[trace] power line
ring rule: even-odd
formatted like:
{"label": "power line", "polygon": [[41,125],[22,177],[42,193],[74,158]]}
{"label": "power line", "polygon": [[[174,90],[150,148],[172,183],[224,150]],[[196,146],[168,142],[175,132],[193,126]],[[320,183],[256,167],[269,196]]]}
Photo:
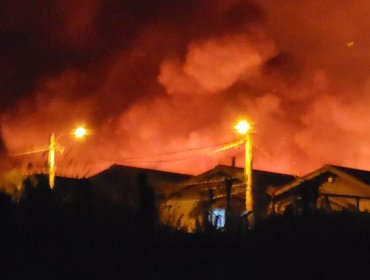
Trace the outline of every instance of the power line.
{"label": "power line", "polygon": [[106,162],[125,163],[164,163],[169,162],[184,161],[206,156],[205,154],[199,154],[201,155],[196,155],[187,157],[170,159],[158,160],[145,160],[137,159],[127,160],[123,159],[119,160],[114,160],[104,161]]}
{"label": "power line", "polygon": [[[113,160],[101,160],[104,162],[133,162],[150,163],[163,162],[180,161],[190,159],[196,157],[204,156],[208,153],[212,153],[220,151],[223,147],[228,146],[231,144],[229,143],[223,143],[221,144],[213,145],[200,147],[184,150],[167,152],[163,153],[145,156],[137,157],[132,157],[124,158]],[[192,152],[201,152],[204,151],[204,153],[199,155],[195,155],[183,158],[167,159],[149,160],[155,158],[167,157],[165,156],[180,154]],[[220,148],[216,150],[215,149],[215,148]]]}
{"label": "power line", "polygon": [[[131,160],[142,159],[158,157],[169,155],[178,154],[196,151],[207,150],[214,148],[221,147],[231,144],[229,142],[227,143],[223,143],[215,145],[206,146],[200,147],[184,150],[167,152],[158,154],[155,154],[147,156],[135,157],[126,158],[123,160]],[[214,151],[209,151],[212,152]]]}
{"label": "power line", "polygon": [[[137,157],[132,157],[116,159],[107,159],[95,160],[95,164],[102,163],[145,163],[149,164],[162,163],[173,162],[184,161],[206,156],[208,154],[217,153],[234,148],[238,148],[239,146],[243,144],[243,139],[238,141],[230,142],[207,146],[198,147],[185,150],[173,151],[162,153],[145,156]],[[187,153],[192,152],[201,152],[203,151],[205,152],[201,154],[197,154],[189,156],[177,158],[162,158],[167,156]],[[273,160],[271,156],[266,152],[262,149],[256,145],[253,145],[267,157],[271,160]],[[64,167],[67,165],[61,162],[59,166]],[[76,165],[75,163],[71,165]],[[78,165],[82,164],[77,164]]]}

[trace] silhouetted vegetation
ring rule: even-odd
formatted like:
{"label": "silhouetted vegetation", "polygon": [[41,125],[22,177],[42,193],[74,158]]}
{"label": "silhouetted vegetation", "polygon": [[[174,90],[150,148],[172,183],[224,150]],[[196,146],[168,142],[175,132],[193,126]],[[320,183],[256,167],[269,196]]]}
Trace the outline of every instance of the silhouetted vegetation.
{"label": "silhouetted vegetation", "polygon": [[208,234],[189,234],[161,226],[154,226],[156,217],[153,193],[144,175],[139,175],[138,180],[140,207],[136,212],[127,208],[111,205],[107,202],[97,202],[92,187],[87,180],[81,180],[71,188],[67,181],[50,191],[46,178],[40,177],[36,182],[29,179],[25,182],[23,192],[18,202],[0,192],[0,213],[1,229],[0,233],[1,279],[228,279],[312,279],[341,277],[353,279],[367,279],[369,275],[370,215],[365,213],[345,212],[331,214],[313,211],[304,216],[289,213],[283,216],[271,217],[258,224],[254,231],[242,234],[238,233],[212,231]]}
{"label": "silhouetted vegetation", "polygon": [[140,232],[142,232],[148,235],[151,235],[156,221],[156,214],[157,212],[155,204],[155,195],[154,191],[148,182],[146,173],[142,172],[143,173],[139,173],[137,180],[138,189],[139,197],[139,205],[137,218],[138,230]]}

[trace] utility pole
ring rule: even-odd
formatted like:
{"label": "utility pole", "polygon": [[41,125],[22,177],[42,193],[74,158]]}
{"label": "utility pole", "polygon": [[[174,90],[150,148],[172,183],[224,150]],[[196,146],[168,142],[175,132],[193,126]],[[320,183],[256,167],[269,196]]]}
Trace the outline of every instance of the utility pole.
{"label": "utility pole", "polygon": [[54,188],[55,180],[55,174],[56,170],[55,163],[55,159],[56,141],[55,135],[53,132],[50,137],[49,144],[48,155],[48,159],[49,177],[49,185],[52,190]]}
{"label": "utility pole", "polygon": [[252,145],[251,136],[249,132],[247,132],[245,136],[245,160],[244,175],[246,187],[245,204],[246,202],[246,211],[248,222],[248,227],[251,228],[254,226],[253,201],[253,188],[252,167]]}
{"label": "utility pole", "polygon": [[[35,150],[14,154],[16,156],[24,155],[42,152],[48,151],[48,168],[49,186],[52,190],[53,189],[55,184],[56,166],[56,152],[63,153],[64,149],[61,145],[58,145],[57,140],[64,134],[60,134],[57,138],[53,132],[50,136],[49,141],[49,145],[44,147],[39,148]],[[82,126],[77,128],[72,132],[72,134],[76,139],[80,139],[87,135],[88,134],[88,130]]]}
{"label": "utility pole", "polygon": [[235,127],[238,133],[244,136],[245,152],[244,176],[245,185],[246,189],[245,190],[245,213],[247,216],[249,229],[253,228],[254,224],[253,203],[253,192],[252,169],[252,143],[250,129],[251,131],[251,126],[246,120],[240,120]]}

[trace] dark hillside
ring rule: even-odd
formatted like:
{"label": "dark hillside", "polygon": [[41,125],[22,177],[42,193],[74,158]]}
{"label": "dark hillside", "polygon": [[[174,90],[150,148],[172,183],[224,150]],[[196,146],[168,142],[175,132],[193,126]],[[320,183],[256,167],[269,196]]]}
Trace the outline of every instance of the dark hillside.
{"label": "dark hillside", "polygon": [[370,215],[348,212],[332,214],[314,213],[304,217],[291,215],[272,217],[261,223],[253,232],[238,234],[213,232],[207,235],[182,233],[163,227],[148,228],[135,219],[147,220],[145,211],[140,215],[133,217],[122,209],[119,215],[97,211],[90,200],[93,196],[88,196],[89,182],[83,182],[71,191],[51,190],[47,188],[47,181],[40,180],[35,186],[26,182],[25,189],[19,202],[12,201],[10,197],[0,193],[0,218],[2,223],[1,240],[1,279],[298,279],[331,279],[342,277],[349,279],[368,279],[370,254]]}

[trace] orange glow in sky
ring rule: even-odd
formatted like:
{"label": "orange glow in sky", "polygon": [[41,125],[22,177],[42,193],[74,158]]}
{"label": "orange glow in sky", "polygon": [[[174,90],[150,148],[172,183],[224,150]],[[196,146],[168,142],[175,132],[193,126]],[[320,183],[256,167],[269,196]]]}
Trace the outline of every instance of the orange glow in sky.
{"label": "orange glow in sky", "polygon": [[[0,169],[7,154],[14,154],[47,146],[50,133],[64,134],[77,124],[87,124],[94,135],[82,141],[75,141],[72,136],[58,139],[66,152],[56,158],[57,174],[72,176],[86,176],[97,172],[115,163],[194,174],[203,172],[219,164],[231,164],[231,157],[236,156],[236,164],[242,167],[244,163],[243,149],[222,149],[241,138],[233,128],[235,121],[241,116],[253,121],[254,167],[260,169],[302,175],[325,164],[333,164],[370,170],[370,72],[370,43],[368,31],[370,27],[370,1],[303,1],[298,5],[291,1],[275,0],[243,1],[166,1],[167,5],[157,5],[155,1],[70,1],[61,9],[58,0],[46,5],[40,0],[34,0],[32,4],[4,7],[2,14],[5,23],[0,33],[4,47],[0,49],[2,59],[0,81]],[[10,159],[12,165],[38,172],[45,171],[47,156],[39,153]],[[76,137],[82,137],[87,132],[81,128],[76,133]]]}

